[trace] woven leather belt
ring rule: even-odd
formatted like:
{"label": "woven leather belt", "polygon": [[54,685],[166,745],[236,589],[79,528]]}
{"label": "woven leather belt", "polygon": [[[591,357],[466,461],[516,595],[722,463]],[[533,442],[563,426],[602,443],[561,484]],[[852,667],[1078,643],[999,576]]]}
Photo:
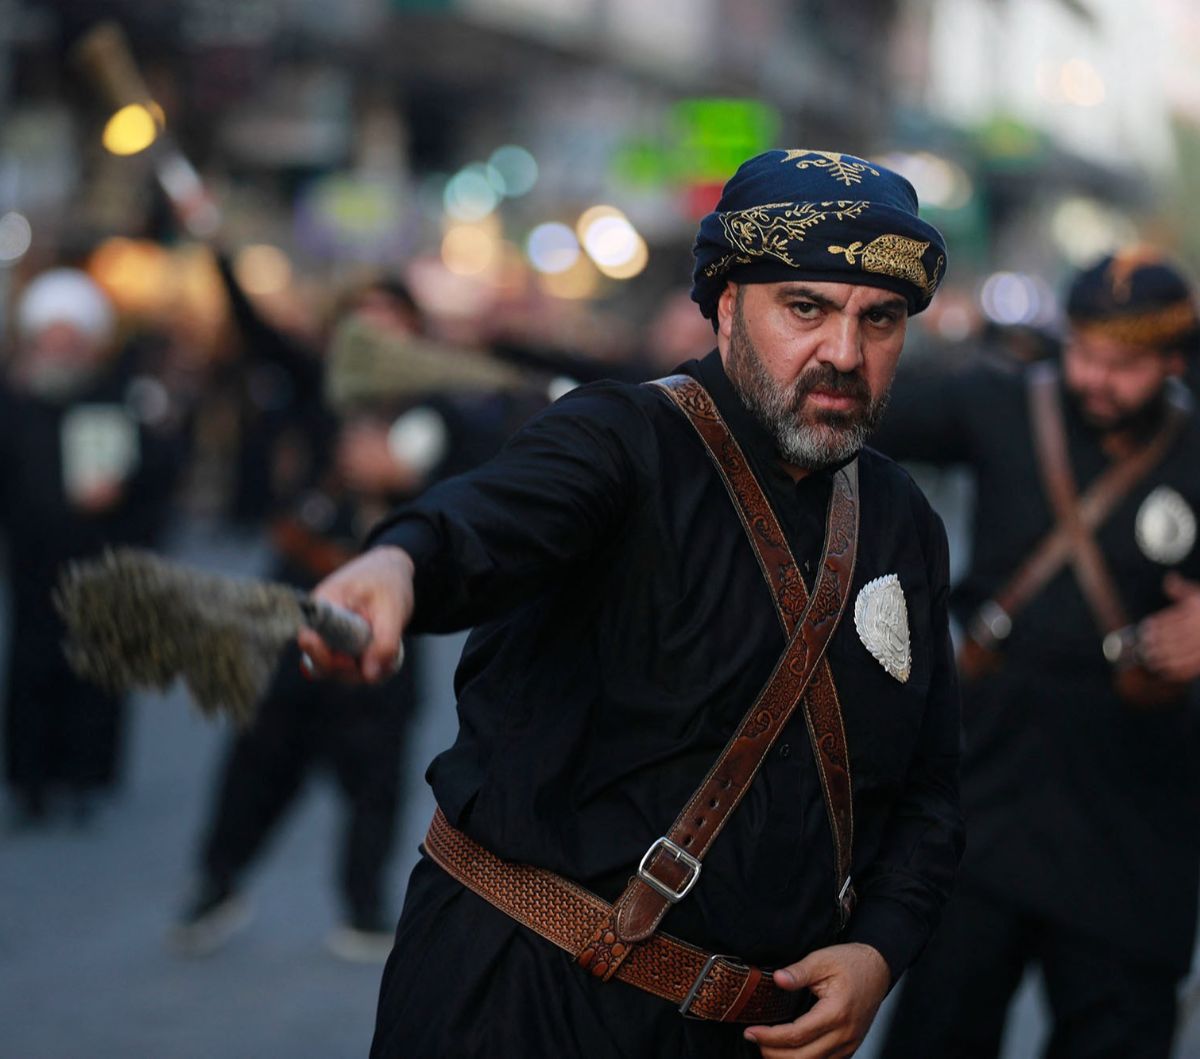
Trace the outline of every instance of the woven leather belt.
{"label": "woven leather belt", "polygon": [[[613,910],[609,903],[567,879],[546,870],[502,860],[450,824],[439,808],[435,813],[424,843],[425,852],[448,874],[501,911],[574,956],[588,941],[596,923]],[[731,957],[712,954],[663,933],[657,933],[631,951],[616,971],[615,978],[674,1003],[685,1016],[715,1021],[758,1024],[776,1023],[796,1017],[806,994],[786,991],[776,986],[769,972],[743,964]]]}

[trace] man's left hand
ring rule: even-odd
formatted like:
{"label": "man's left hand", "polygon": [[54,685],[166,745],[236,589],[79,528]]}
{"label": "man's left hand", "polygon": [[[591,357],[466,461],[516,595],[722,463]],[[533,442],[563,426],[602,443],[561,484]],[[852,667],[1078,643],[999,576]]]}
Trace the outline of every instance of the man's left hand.
{"label": "man's left hand", "polygon": [[863,1041],[890,986],[890,970],[880,953],[871,946],[860,943],[847,943],[816,950],[799,962],[774,972],[776,984],[787,990],[808,989],[817,997],[814,1006],[799,1018],[788,1024],[749,1027],[745,1033],[746,1038],[759,1044],[764,1059],[837,1059],[852,1055]]}
{"label": "man's left hand", "polygon": [[1187,682],[1200,677],[1200,583],[1186,579],[1177,573],[1170,573],[1164,580],[1164,590],[1172,604],[1144,619],[1139,626],[1139,649],[1142,657],[1149,668],[1165,678],[1180,682]]}

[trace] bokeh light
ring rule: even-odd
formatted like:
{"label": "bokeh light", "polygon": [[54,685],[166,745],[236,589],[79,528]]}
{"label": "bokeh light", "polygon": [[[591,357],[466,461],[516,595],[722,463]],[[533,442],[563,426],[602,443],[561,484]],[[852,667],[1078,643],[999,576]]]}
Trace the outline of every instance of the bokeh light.
{"label": "bokeh light", "polygon": [[26,217],[18,212],[11,211],[0,217],[0,264],[11,264],[21,259],[29,249],[32,243],[32,228]]}
{"label": "bokeh light", "polygon": [[474,163],[459,171],[447,182],[444,193],[444,206],[447,213],[456,220],[467,222],[478,221],[489,215],[496,208],[500,197],[489,176],[487,167]]}
{"label": "bokeh light", "polygon": [[1056,206],[1051,216],[1051,233],[1059,249],[1070,263],[1077,266],[1085,266],[1124,243],[1134,241],[1137,234],[1135,225],[1127,218],[1116,213],[1109,207],[1091,198],[1072,196],[1065,199]]}
{"label": "bokeh light", "polygon": [[526,243],[526,250],[531,263],[537,271],[546,274],[562,273],[573,267],[580,258],[580,246],[575,234],[567,225],[557,222],[549,222],[537,226],[531,232]]}
{"label": "bokeh light", "polygon": [[492,232],[480,225],[456,224],[449,227],[443,237],[441,248],[442,261],[450,271],[463,276],[477,275],[490,271],[497,262],[499,255],[499,244]]}
{"label": "bokeh light", "polygon": [[144,104],[136,103],[120,108],[108,121],[103,131],[102,141],[104,148],[115,155],[126,156],[136,154],[148,148],[158,136],[159,124],[153,112]]}
{"label": "bokeh light", "polygon": [[964,168],[956,162],[927,151],[912,152],[896,152],[879,158],[882,163],[898,172],[913,184],[922,207],[931,207],[948,210],[961,209],[969,203],[974,192],[973,183]]}
{"label": "bokeh light", "polygon": [[503,194],[511,198],[519,197],[530,192],[536,183],[539,175],[538,165],[532,154],[524,148],[516,145],[506,145],[494,150],[488,161],[489,168],[497,174],[503,183]]}
{"label": "bokeh light", "polygon": [[1047,322],[1054,314],[1054,296],[1042,280],[1024,273],[1001,271],[993,274],[986,279],[981,289],[980,298],[981,307],[989,320],[1004,326],[1028,325]]}
{"label": "bokeh light", "polygon": [[539,284],[544,291],[554,297],[569,300],[580,300],[593,297],[598,291],[601,278],[595,267],[586,256],[579,253],[576,246],[576,259],[567,268],[551,272],[544,272],[539,277]]}
{"label": "bokeh light", "polygon": [[1059,82],[1063,97],[1067,102],[1083,107],[1093,107],[1103,103],[1106,97],[1106,90],[1102,77],[1091,63],[1081,58],[1074,58],[1064,63],[1060,73]]}

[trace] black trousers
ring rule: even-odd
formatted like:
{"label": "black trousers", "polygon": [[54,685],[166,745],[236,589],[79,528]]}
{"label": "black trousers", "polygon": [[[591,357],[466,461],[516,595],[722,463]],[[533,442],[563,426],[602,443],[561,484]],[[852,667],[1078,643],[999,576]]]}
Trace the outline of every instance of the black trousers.
{"label": "black trousers", "polygon": [[60,625],[47,620],[28,622],[19,619],[11,640],[5,720],[6,777],[12,789],[33,807],[41,805],[49,788],[62,787],[78,792],[109,788],[118,781],[124,716],[124,700],[78,679],[69,668],[62,650],[63,631]]}
{"label": "black trousers", "polygon": [[310,682],[299,671],[299,653],[293,646],[284,657],[252,725],[233,739],[222,769],[201,854],[201,869],[213,881],[235,884],[259,853],[311,773],[321,768],[331,772],[346,802],[346,821],[342,841],[339,879],[347,914],[353,919],[372,920],[386,913],[383,886],[387,861],[393,848],[405,741],[414,709],[413,650],[403,670],[385,684],[373,687],[347,687],[330,681]]}
{"label": "black trousers", "polygon": [[1175,1024],[1178,971],[1137,961],[1105,945],[1008,906],[996,899],[961,889],[949,900],[940,927],[923,955],[905,977],[881,1055],[883,1059],[988,1059],[999,1054],[1008,1007],[1029,963],[1037,964],[1042,973],[1054,1024],[1044,1055],[1051,1059],[1167,1059]]}

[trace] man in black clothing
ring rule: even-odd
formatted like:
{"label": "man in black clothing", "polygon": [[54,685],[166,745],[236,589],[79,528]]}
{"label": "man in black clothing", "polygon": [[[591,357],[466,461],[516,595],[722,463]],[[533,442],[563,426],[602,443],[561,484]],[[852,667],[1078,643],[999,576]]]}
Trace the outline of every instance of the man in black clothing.
{"label": "man in black clothing", "polygon": [[[953,603],[965,630],[963,804],[970,839],[958,887],[931,945],[906,980],[885,1054],[895,1057],[988,1057],[999,1051],[1007,1005],[1028,964],[1040,966],[1054,1020],[1050,1056],[1165,1056],[1170,1048],[1177,982],[1187,971],[1193,950],[1200,846],[1200,818],[1195,707],[1185,686],[1200,674],[1200,555],[1195,548],[1200,432],[1195,416],[1178,405],[1177,383],[1199,334],[1194,297],[1178,272],[1155,255],[1135,250],[1107,258],[1076,277],[1068,302],[1071,331],[1059,366],[1006,371],[982,367],[909,385],[902,378],[875,443],[891,456],[971,467],[977,480],[973,559]],[[1101,574],[1085,558],[1093,547],[1074,539],[1070,555],[1032,592],[1006,588],[1059,519],[1037,438],[1051,437],[1032,396],[1039,385],[1060,410],[1066,456],[1076,489],[1084,496],[1118,465],[1157,445],[1148,464],[1093,531]],[[1129,631],[1110,630],[1109,609]]]}
{"label": "man in black clothing", "polygon": [[106,546],[155,544],[162,534],[187,448],[177,418],[138,402],[139,388],[148,384],[137,368],[134,344],[116,348],[116,315],[108,298],[84,272],[63,268],[44,271],[25,288],[17,305],[18,343],[0,387],[0,529],[7,539],[12,606],[4,738],[6,778],[16,800],[17,821],[39,826],[64,798],[71,814],[82,824],[119,782],[125,717],[124,699],[79,679],[68,666],[61,646],[66,632],[52,601],[52,590],[64,563],[96,557]]}
{"label": "man in black clothing", "polygon": [[[662,930],[703,950],[776,971],[753,981],[806,999],[779,1025],[743,1025],[683,1018],[672,1004],[623,982],[601,983],[591,956],[562,951],[424,858],[414,871],[381,992],[374,1056],[820,1056],[849,1054],[860,1042],[887,990],[922,948],[948,892],[962,845],[956,783],[958,739],[957,691],[948,637],[946,542],[941,524],[906,474],[861,444],[884,403],[910,314],[927,306],[945,263],[940,235],[917,217],[915,193],[898,175],[852,156],[798,150],[769,152],[744,163],[699,231],[694,297],[717,330],[718,350],[679,369],[707,391],[772,505],[808,590],[821,594],[826,506],[855,463],[861,484],[857,562],[849,588],[855,613],[834,630],[826,653],[840,699],[853,783],[853,884],[858,906],[841,930],[849,879],[839,889],[821,768],[800,709],[792,713],[712,848],[691,891],[667,911]],[[705,776],[773,671],[787,639],[738,513],[691,423],[660,387],[601,383],[579,389],[531,421],[489,465],[436,487],[374,531],[371,550],[318,587],[318,594],[361,611],[372,622],[373,641],[359,663],[333,656],[314,635],[300,637],[315,669],[376,681],[389,672],[402,628],[440,631],[475,626],[457,675],[460,734],[428,771],[441,811],[455,830],[505,861],[536,865],[611,902]],[[634,957],[598,933],[614,960]],[[710,962],[695,984],[707,989]]]}

